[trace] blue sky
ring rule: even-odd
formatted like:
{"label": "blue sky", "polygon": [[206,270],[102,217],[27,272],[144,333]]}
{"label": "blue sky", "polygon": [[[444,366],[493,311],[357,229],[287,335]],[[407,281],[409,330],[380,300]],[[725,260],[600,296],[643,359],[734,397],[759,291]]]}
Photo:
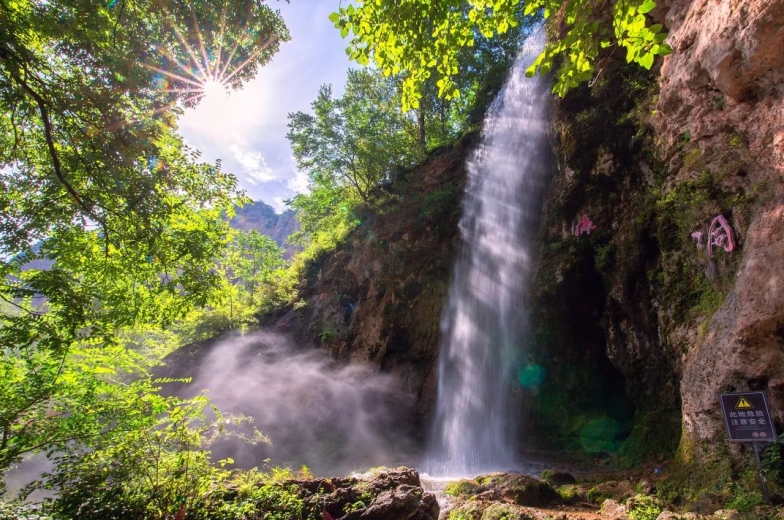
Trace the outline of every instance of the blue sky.
{"label": "blue sky", "polygon": [[298,173],[286,137],[288,112],[308,111],[320,85],[330,82],[338,95],[342,93],[347,69],[351,66],[345,53],[346,42],[328,19],[328,15],[339,7],[341,0],[291,0],[291,3],[270,1],[269,6],[279,9],[291,33],[291,41],[282,45],[270,64],[260,69],[255,79],[245,85],[243,90],[229,94],[221,92],[209,92],[196,108],[187,110],[179,120],[179,131],[187,143],[202,152],[202,158],[207,161],[222,160],[223,169],[236,175],[242,188],[253,200],[261,200],[273,206],[278,211],[285,209],[283,201],[306,188],[306,178],[303,172]]}

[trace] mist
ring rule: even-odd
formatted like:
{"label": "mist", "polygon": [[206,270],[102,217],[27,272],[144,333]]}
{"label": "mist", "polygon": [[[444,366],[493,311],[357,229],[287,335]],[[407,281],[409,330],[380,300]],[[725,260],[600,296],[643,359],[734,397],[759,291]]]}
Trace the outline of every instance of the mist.
{"label": "mist", "polygon": [[271,444],[249,445],[237,439],[222,441],[211,448],[216,458],[233,458],[237,467],[249,468],[266,464],[298,468],[304,464],[318,475],[334,475],[366,470],[372,467],[411,464],[415,456],[407,425],[412,400],[392,375],[379,373],[370,367],[338,363],[318,349],[299,350],[284,336],[268,332],[255,332],[249,335],[225,339],[209,346],[206,355],[201,355],[186,373],[179,367],[169,367],[180,377],[192,377],[193,381],[174,390],[179,397],[192,397],[204,392],[220,411],[251,416],[257,428],[270,439]]}

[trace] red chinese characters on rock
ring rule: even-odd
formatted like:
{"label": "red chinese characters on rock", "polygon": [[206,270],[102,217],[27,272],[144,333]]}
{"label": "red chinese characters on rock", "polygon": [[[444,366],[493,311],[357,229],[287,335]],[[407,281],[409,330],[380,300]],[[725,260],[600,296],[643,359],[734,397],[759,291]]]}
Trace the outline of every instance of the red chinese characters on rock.
{"label": "red chinese characters on rock", "polygon": [[587,215],[582,215],[579,221],[574,224],[573,231],[573,236],[578,236],[584,234],[590,235],[592,229],[596,229],[596,227]]}
{"label": "red chinese characters on rock", "polygon": [[712,246],[722,247],[727,253],[734,251],[735,247],[731,228],[724,217],[720,215],[713,220],[709,229],[708,244],[708,256],[712,256]]}
{"label": "red chinese characters on rock", "polygon": [[[732,229],[725,218],[720,215],[713,219],[709,228],[707,239],[707,255],[710,259],[713,255],[713,247],[719,247],[723,248],[725,252],[732,252],[735,248]],[[701,250],[705,248],[703,241],[704,234],[700,231],[691,233],[691,237],[697,240],[697,249]]]}

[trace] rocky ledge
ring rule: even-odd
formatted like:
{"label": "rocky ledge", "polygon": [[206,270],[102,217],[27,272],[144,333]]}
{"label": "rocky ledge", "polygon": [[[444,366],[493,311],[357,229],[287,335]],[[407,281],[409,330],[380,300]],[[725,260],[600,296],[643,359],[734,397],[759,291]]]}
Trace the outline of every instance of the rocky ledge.
{"label": "rocky ledge", "polygon": [[422,488],[419,475],[416,470],[405,468],[398,468],[379,472],[372,472],[356,477],[329,478],[287,481],[283,484],[298,489],[298,496],[304,503],[307,510],[320,510],[324,520],[437,520],[439,516],[439,506],[434,495],[427,492]]}
{"label": "rocky ledge", "polygon": [[[571,474],[561,471],[545,471],[540,479],[521,474],[495,473],[479,476],[474,479],[454,481],[446,485],[444,490],[446,497],[439,520],[762,520],[784,520],[784,508],[765,506],[750,507],[744,512],[714,504],[706,497],[696,503],[684,504],[677,508],[663,500],[657,492],[656,484],[648,480],[635,481],[629,480],[595,482],[578,482]],[[672,509],[688,509],[676,512]]]}
{"label": "rocky ledge", "polygon": [[479,476],[472,480],[462,480],[450,483],[444,491],[449,497],[440,519],[449,520],[525,520],[555,518],[561,518],[563,500],[557,491],[547,482],[527,475],[506,473],[492,473]]}

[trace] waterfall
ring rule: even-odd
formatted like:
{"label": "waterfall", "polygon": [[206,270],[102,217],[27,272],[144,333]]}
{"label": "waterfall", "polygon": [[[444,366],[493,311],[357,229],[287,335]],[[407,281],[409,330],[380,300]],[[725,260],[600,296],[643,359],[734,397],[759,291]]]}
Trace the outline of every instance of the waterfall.
{"label": "waterfall", "polygon": [[468,180],[463,201],[463,214],[460,221],[461,247],[442,320],[438,367],[438,393],[434,423],[423,469],[431,475],[450,476],[475,475],[484,471],[509,469],[515,465],[517,411],[511,398],[526,338],[527,285],[531,268],[532,239],[536,233],[542,188],[549,173],[547,130],[549,97],[546,82],[539,75],[527,79],[524,72],[544,46],[544,31],[539,30],[527,39],[511,70],[506,82],[486,115],[479,145],[467,162]]}

